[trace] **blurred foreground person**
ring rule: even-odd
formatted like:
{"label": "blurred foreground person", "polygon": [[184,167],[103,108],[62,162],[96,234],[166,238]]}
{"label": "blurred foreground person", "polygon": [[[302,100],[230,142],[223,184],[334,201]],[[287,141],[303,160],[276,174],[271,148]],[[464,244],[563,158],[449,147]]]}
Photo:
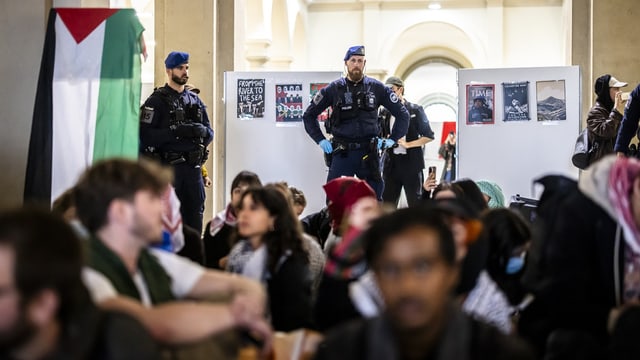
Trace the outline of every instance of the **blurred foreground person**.
{"label": "blurred foreground person", "polygon": [[0,214],[0,359],[157,359],[159,354],[151,337],[139,323],[125,314],[101,311],[94,306],[81,280],[82,262],[82,252],[80,242],[72,230],[61,218],[44,211],[23,209]]}
{"label": "blurred foreground person", "polygon": [[[87,247],[88,266],[85,270],[85,281],[94,299],[101,307],[119,309],[135,316],[148,328],[156,339],[166,344],[183,344],[196,342],[231,329],[250,330],[259,338],[269,342],[271,331],[264,319],[265,293],[259,283],[249,279],[214,270],[210,270],[172,253],[148,247],[160,241],[162,234],[162,203],[161,196],[171,180],[167,170],[151,162],[137,162],[121,159],[112,159],[96,163],[83,174],[76,186],[75,194],[78,216],[91,234]],[[228,299],[228,302],[216,303],[205,301],[211,299]],[[189,300],[202,300],[197,303]]]}
{"label": "blurred foreground person", "polygon": [[533,359],[525,345],[518,340],[501,334],[495,329],[472,319],[463,314],[453,301],[453,293],[457,283],[456,249],[452,233],[438,211],[415,208],[406,208],[380,218],[364,233],[366,257],[372,269],[386,304],[384,315],[368,320],[359,320],[336,329],[319,348],[316,359],[471,359]]}

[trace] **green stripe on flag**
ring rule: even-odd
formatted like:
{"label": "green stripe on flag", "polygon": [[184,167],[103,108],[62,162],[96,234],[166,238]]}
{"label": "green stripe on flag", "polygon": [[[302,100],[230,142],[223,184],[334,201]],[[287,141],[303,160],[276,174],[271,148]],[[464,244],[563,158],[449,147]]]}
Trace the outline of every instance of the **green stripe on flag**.
{"label": "green stripe on flag", "polygon": [[113,157],[120,157],[137,158],[139,151],[139,113],[141,90],[141,76],[140,44],[139,40],[143,29],[133,9],[121,9],[106,20],[105,35],[102,60],[93,156],[93,161]]}

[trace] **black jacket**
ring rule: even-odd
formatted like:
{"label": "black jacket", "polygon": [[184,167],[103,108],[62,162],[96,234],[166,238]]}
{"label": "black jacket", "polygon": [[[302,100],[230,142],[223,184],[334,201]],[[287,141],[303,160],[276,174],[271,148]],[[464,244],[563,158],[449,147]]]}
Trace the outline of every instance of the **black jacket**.
{"label": "black jacket", "polygon": [[225,270],[219,266],[219,260],[228,255],[233,245],[231,237],[235,228],[225,223],[222,227],[213,237],[210,233],[211,220],[205,226],[204,234],[202,240],[204,248],[204,255],[206,267],[214,269]]}
{"label": "black jacket", "polygon": [[[405,101],[404,104],[410,115],[409,126],[406,135],[406,141],[409,142],[416,140],[420,137],[426,137],[432,139],[436,138],[434,133],[430,127],[429,122],[422,106]],[[393,153],[393,151],[389,151],[387,159],[389,160],[385,163],[385,172],[395,169],[399,171],[418,171],[424,169],[424,156],[422,147],[415,147],[407,149],[406,155],[398,155]],[[382,109],[380,113],[380,118],[383,138],[390,136],[391,132],[390,120],[392,115],[388,110]]]}
{"label": "black jacket", "polygon": [[[160,353],[157,345],[143,326],[131,317],[123,313],[98,310],[93,304],[89,304],[81,310],[77,311],[68,323],[62,326],[58,348],[52,353],[46,356],[43,360],[126,360],[154,360],[160,358]],[[0,349],[0,359],[13,359],[6,349]]]}
{"label": "black jacket", "polygon": [[[616,235],[617,224],[606,211],[579,191],[574,191],[559,205],[557,218],[553,228],[548,232],[549,236],[544,255],[546,260],[542,268],[540,285],[535,291],[536,301],[524,311],[520,320],[519,331],[542,351],[547,341],[547,336],[555,330],[563,329],[585,334],[596,340],[603,350],[608,341],[607,322],[609,311],[616,306],[616,281],[622,286],[625,241],[622,232],[617,240]],[[618,263],[614,263],[616,242],[619,241]],[[614,277],[614,265],[618,270],[619,278]]]}
{"label": "black jacket", "polygon": [[311,286],[312,280],[307,258],[302,258],[303,255],[293,255],[287,257],[275,274],[270,277],[267,281],[267,288],[270,304],[271,322],[274,330],[286,332],[301,328],[307,328],[311,326]]}
{"label": "black jacket", "polygon": [[[447,323],[435,348],[427,359],[432,360],[502,360],[513,359],[522,360],[535,359],[525,344],[516,338],[503,335],[497,329],[472,319],[453,307]],[[316,355],[316,360],[366,359],[371,360],[400,360],[401,358],[390,326],[384,316],[371,319],[355,321],[336,329],[328,334],[325,341],[319,345]]]}

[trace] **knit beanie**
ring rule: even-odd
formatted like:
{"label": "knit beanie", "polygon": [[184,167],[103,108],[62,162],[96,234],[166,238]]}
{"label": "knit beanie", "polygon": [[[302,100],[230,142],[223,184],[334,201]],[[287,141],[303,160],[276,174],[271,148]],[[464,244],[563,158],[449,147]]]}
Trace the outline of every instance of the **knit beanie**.
{"label": "knit beanie", "polygon": [[504,196],[502,190],[496,183],[485,180],[476,181],[477,186],[479,187],[482,193],[490,197],[488,204],[489,208],[505,208],[505,203]]}

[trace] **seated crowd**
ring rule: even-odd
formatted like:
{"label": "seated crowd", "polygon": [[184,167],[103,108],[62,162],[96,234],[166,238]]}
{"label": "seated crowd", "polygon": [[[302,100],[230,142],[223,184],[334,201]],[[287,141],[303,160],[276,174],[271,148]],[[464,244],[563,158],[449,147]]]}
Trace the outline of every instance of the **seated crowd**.
{"label": "seated crowd", "polygon": [[254,348],[256,358],[273,358],[274,334],[308,328],[324,339],[312,352],[317,359],[639,359],[640,345],[632,339],[640,325],[638,301],[640,288],[640,161],[612,156],[601,159],[578,183],[559,178],[547,179],[535,223],[508,207],[499,185],[490,181],[465,179],[437,184],[428,178],[420,203],[401,209],[377,201],[375,191],[364,181],[350,177],[335,178],[323,186],[328,206],[300,219],[306,205],[303,192],[282,182],[263,185],[258,175],[247,170],[237,174],[231,184],[230,203],[206,224],[203,236],[171,219],[180,205],[172,194],[170,171],[152,162],[115,159],[98,162],[86,170],[77,183],[54,203],[52,211],[28,207],[0,212],[0,359],[238,359],[242,349]]}

